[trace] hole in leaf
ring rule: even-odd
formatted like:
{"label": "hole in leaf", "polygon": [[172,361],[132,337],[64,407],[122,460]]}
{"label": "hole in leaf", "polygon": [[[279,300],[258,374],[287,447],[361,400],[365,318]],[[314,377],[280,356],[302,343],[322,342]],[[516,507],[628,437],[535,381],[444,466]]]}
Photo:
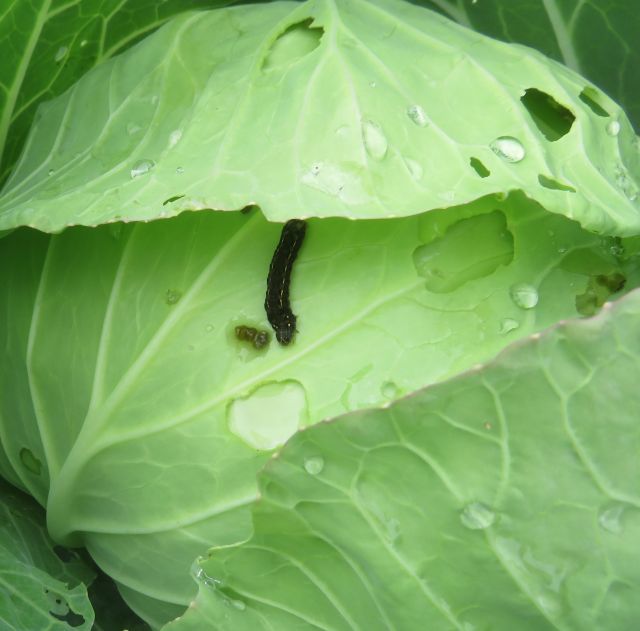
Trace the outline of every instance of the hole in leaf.
{"label": "hole in leaf", "polygon": [[572,187],[562,183],[554,179],[541,174],[538,177],[539,183],[544,187],[548,189],[575,193],[577,191]]}
{"label": "hole in leaf", "polygon": [[578,97],[592,110],[595,115],[602,117],[607,117],[611,115],[608,112],[598,101],[601,97],[598,91],[590,87],[585,87]]}
{"label": "hole in leaf", "polygon": [[435,293],[448,293],[454,291],[466,283],[491,275],[500,267],[511,263],[514,256],[514,242],[512,233],[508,229],[505,215],[502,211],[496,210],[492,212],[460,220],[449,227],[443,236],[417,248],[413,254],[413,260],[417,273],[424,278],[427,289]]}
{"label": "hole in leaf", "polygon": [[601,274],[590,277],[584,293],[576,296],[575,301],[576,309],[581,315],[590,316],[595,315],[598,311],[612,295],[620,291],[624,288],[626,281],[626,277],[617,272],[610,274]]}
{"label": "hole in leaf", "polygon": [[69,626],[74,628],[82,626],[84,624],[85,620],[84,616],[76,613],[69,609],[67,613],[63,615],[58,614],[52,611],[49,612],[51,616],[62,622],[66,622]]}
{"label": "hole in leaf", "polygon": [[176,201],[184,197],[185,197],[184,193],[183,195],[179,195],[173,196],[165,200],[162,205],[164,206],[168,204]]}
{"label": "hole in leaf", "polygon": [[278,37],[272,45],[264,60],[263,65],[264,69],[270,69],[287,65],[291,65],[314,50],[319,44],[324,33],[324,29],[317,27],[312,27],[313,19],[308,19],[290,26],[282,33]]}
{"label": "hole in leaf", "polygon": [[472,157],[470,160],[470,164],[471,166],[481,178],[485,178],[490,175],[490,171],[478,158]]}
{"label": "hole in leaf", "polygon": [[536,125],[545,138],[551,142],[559,140],[569,132],[575,120],[575,115],[568,109],[559,103],[550,95],[535,88],[531,88],[526,90],[524,95],[521,97],[521,101],[531,116]]}

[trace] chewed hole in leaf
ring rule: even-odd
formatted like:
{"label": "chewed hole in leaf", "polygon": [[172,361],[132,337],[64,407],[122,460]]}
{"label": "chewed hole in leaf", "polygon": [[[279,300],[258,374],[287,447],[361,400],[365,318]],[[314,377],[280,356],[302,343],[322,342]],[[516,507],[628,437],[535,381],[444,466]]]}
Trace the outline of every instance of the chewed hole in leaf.
{"label": "chewed hole in leaf", "polygon": [[552,142],[559,140],[569,132],[575,120],[575,115],[567,108],[559,103],[550,95],[535,88],[529,88],[521,98],[521,101],[529,113],[540,132],[544,135],[546,139]]}
{"label": "chewed hole in leaf", "polygon": [[514,243],[513,236],[507,227],[506,218],[503,212],[496,210],[492,212],[461,220],[451,226],[443,236],[417,248],[413,254],[414,265],[418,274],[425,278],[427,289],[435,293],[448,293],[454,291],[466,283],[492,274],[501,266],[510,264],[514,255]]}
{"label": "chewed hole in leaf", "polygon": [[491,172],[478,158],[472,157],[470,160],[470,164],[471,166],[481,178],[485,178],[489,176]]}
{"label": "chewed hole in leaf", "polygon": [[548,189],[562,191],[575,193],[577,191],[572,187],[562,183],[554,179],[544,175],[540,174],[538,177],[538,181],[543,187]]}
{"label": "chewed hole in leaf", "polygon": [[313,20],[308,19],[301,22],[291,25],[282,33],[277,38],[272,45],[264,60],[263,67],[266,70],[293,64],[310,53],[317,48],[324,33],[322,28],[312,26]]}
{"label": "chewed hole in leaf", "polygon": [[44,589],[46,590],[44,592],[49,603],[49,615],[58,620],[66,623],[73,628],[82,626],[85,622],[84,616],[76,613],[71,609],[67,601],[61,594]]}
{"label": "chewed hole in leaf", "polygon": [[583,91],[580,93],[579,97],[591,110],[595,115],[602,117],[606,117],[610,116],[607,110],[598,102],[601,97],[597,90],[590,87],[585,87]]}
{"label": "chewed hole in leaf", "polygon": [[610,274],[599,274],[590,277],[584,293],[577,295],[575,300],[575,304],[577,312],[585,316],[594,316],[599,310],[609,299],[612,295],[622,290],[626,283],[626,279],[624,275],[617,272]]}
{"label": "chewed hole in leaf", "polygon": [[164,206],[166,205],[174,202],[185,197],[185,195],[175,195],[177,196],[173,196],[165,200],[162,205]]}

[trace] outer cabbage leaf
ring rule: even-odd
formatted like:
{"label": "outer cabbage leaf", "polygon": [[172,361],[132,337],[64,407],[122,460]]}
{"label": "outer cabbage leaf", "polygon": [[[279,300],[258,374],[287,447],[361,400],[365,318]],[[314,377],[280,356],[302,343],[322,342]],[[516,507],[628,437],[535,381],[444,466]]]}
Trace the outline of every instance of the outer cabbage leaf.
{"label": "outer cabbage leaf", "polygon": [[4,3],[0,16],[0,51],[3,61],[0,67],[0,183],[4,182],[19,156],[39,103],[62,93],[89,69],[116,54],[159,26],[175,13],[197,7],[208,8],[229,4],[223,0],[166,0],[160,3],[155,0],[104,0],[88,3],[77,0],[30,0]]}
{"label": "outer cabbage leaf", "polygon": [[536,631],[602,629],[621,631],[634,628],[640,618],[640,551],[637,544],[640,537],[640,391],[636,385],[640,367],[640,293],[635,292],[590,320],[569,322],[511,348],[488,365],[405,398],[384,410],[362,411],[319,425],[295,436],[259,475],[261,500],[253,510],[255,532],[250,540],[236,547],[212,551],[199,567],[200,594],[182,620],[166,626],[166,631],[184,631],[208,628],[241,630],[362,629],[479,629]]}
{"label": "outer cabbage leaf", "polygon": [[124,596],[144,618],[158,622],[176,616],[195,594],[188,570],[194,558],[212,545],[233,544],[250,535],[249,507],[257,496],[255,474],[275,449],[299,428],[346,411],[384,404],[405,393],[455,374],[489,358],[510,343],[587,308],[595,310],[611,292],[639,285],[637,259],[626,257],[621,241],[600,239],[565,217],[549,213],[520,194],[504,199],[488,197],[468,205],[407,218],[380,221],[310,220],[306,239],[295,266],[291,290],[299,331],[292,347],[270,346],[260,352],[234,338],[234,328],[244,323],[268,330],[263,306],[266,275],[280,227],[266,221],[261,213],[188,213],[167,221],[72,229],[52,237],[23,228],[0,240],[0,335],[6,352],[0,373],[0,460],[3,470],[47,506],[49,530],[60,543],[85,544],[100,566],[120,584]]}
{"label": "outer cabbage leaf", "polygon": [[640,51],[636,45],[640,19],[636,0],[612,0],[604,4],[595,0],[576,2],[572,0],[486,0],[474,3],[467,0],[411,0],[415,3],[437,9],[461,24],[495,38],[531,46],[568,66],[594,82],[621,104],[635,125],[640,130],[640,76],[636,70],[640,62]]}
{"label": "outer cabbage leaf", "polygon": [[84,631],[92,629],[94,614],[88,599],[86,586],[94,580],[95,572],[75,552],[56,546],[46,533],[44,512],[32,499],[10,488],[4,481],[0,480],[0,629],[8,631],[22,630],[55,631],[68,631],[71,627]]}
{"label": "outer cabbage leaf", "polygon": [[0,198],[0,230],[27,224],[49,232],[74,224],[95,225],[115,220],[144,220],[169,216],[187,209],[237,209],[256,202],[270,220],[282,220],[295,216],[374,218],[409,215],[448,205],[459,205],[488,194],[519,189],[551,211],[578,219],[586,229],[622,236],[640,231],[638,188],[640,154],[633,129],[620,108],[581,77],[532,50],[491,40],[457,25],[435,13],[398,0],[310,0],[302,4],[281,2],[197,13],[175,19],[134,48],[91,71],[66,94],[41,107],[23,155]]}

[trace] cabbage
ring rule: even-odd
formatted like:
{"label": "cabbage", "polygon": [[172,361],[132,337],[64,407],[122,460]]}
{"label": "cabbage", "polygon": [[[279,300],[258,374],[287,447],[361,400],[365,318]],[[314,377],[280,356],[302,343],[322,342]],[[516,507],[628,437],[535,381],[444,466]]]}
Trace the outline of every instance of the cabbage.
{"label": "cabbage", "polygon": [[[619,106],[584,77],[531,49],[487,38],[431,11],[398,0],[350,1],[269,2],[179,15],[119,56],[98,64],[61,95],[41,105],[0,196],[0,334],[6,348],[0,371],[0,475],[45,506],[49,546],[83,547],[116,584],[127,603],[155,629],[180,616],[167,630],[214,628],[463,628],[628,628],[640,613],[631,594],[637,585],[637,420],[637,321],[640,278],[640,146],[631,123]],[[264,305],[270,264],[285,220],[306,219],[306,236],[292,270],[290,293],[298,330],[290,346],[275,341]],[[64,605],[92,624],[86,591]],[[35,566],[33,590],[60,576]],[[260,345],[246,338],[245,331],[263,332]]]}

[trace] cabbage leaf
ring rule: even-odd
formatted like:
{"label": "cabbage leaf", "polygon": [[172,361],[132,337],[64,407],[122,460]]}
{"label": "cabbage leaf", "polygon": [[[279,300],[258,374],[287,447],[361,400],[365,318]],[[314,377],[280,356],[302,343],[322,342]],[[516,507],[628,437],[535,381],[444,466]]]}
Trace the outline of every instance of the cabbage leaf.
{"label": "cabbage leaf", "polygon": [[255,532],[250,540],[235,547],[214,550],[195,567],[200,594],[182,619],[166,626],[166,631],[290,629],[421,629],[568,630],[603,629],[619,631],[634,628],[640,618],[640,603],[635,596],[640,588],[640,435],[638,431],[640,396],[636,378],[640,371],[640,292],[632,293],[589,320],[568,322],[512,347],[488,365],[404,398],[385,409],[362,411],[314,427],[295,436],[259,475],[261,498],[253,510]]}
{"label": "cabbage leaf", "polygon": [[563,216],[549,213],[519,193],[502,200],[493,196],[459,207],[386,221],[310,220],[306,239],[295,266],[291,290],[299,331],[291,348],[274,343],[259,351],[235,337],[235,326],[248,325],[269,331],[263,307],[267,269],[280,230],[257,210],[247,213],[189,213],[160,222],[71,229],[53,237],[23,228],[4,238],[0,250],[0,336],[7,351],[0,369],[0,464],[4,476],[46,505],[50,532],[61,543],[86,545],[97,563],[121,585],[125,597],[139,612],[174,606],[172,618],[191,600],[195,589],[188,575],[191,562],[209,546],[235,543],[250,534],[249,507],[258,494],[254,475],[276,449],[301,428],[348,411],[385,404],[410,391],[452,376],[490,358],[510,343],[568,317],[597,311],[607,298],[640,284],[637,257],[629,256],[622,241],[595,236]]}
{"label": "cabbage leaf", "polygon": [[270,221],[302,216],[368,218],[403,216],[468,202],[489,194],[521,190],[549,210],[578,220],[588,230],[627,236],[640,229],[640,151],[631,125],[620,107],[578,75],[532,50],[495,41],[457,25],[435,13],[398,0],[310,0],[302,4],[282,2],[189,14],[175,19],[129,51],[93,69],[62,96],[41,106],[25,149],[0,198],[0,230],[27,225],[54,232],[73,224],[96,225],[115,220],[149,220],[195,209],[234,210],[257,203]]}

